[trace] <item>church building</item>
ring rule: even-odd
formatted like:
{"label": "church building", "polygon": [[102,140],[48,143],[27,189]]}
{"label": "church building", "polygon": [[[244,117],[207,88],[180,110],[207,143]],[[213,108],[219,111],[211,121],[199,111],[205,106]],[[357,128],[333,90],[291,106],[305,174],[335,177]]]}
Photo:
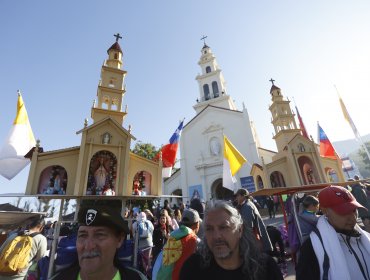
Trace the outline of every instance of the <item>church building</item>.
{"label": "church building", "polygon": [[101,69],[101,79],[98,84],[97,93],[97,100],[91,108],[91,117],[93,122],[90,126],[86,119],[83,128],[76,133],[82,136],[80,146],[51,151],[43,151],[39,144],[32,150],[31,159],[31,165],[25,194],[76,195],[80,196],[87,195],[115,195],[128,196],[133,194],[140,195],[153,195],[157,196],[162,194],[162,179],[161,175],[162,163],[149,160],[132,153],[130,149],[131,140],[135,140],[130,127],[124,128],[123,123],[128,112],[122,110],[123,98],[126,90],[124,80],[127,72],[123,68],[123,53],[118,41],[121,37],[116,33],[116,41],[107,51],[108,55]]}
{"label": "church building", "polygon": [[305,137],[301,134],[301,129],[297,126],[295,115],[290,106],[290,101],[283,97],[281,89],[274,84],[274,80],[271,80],[272,84],[270,91],[271,99],[272,103],[269,108],[272,115],[272,123],[275,133],[273,137],[276,143],[277,148],[277,152],[266,158],[261,157],[262,166],[256,162],[253,166],[251,173],[254,179],[257,189],[267,188],[297,186],[333,182],[343,182],[345,179],[342,169],[342,162],[338,159],[326,158],[320,156],[319,147],[313,140]]}
{"label": "church building", "polygon": [[[256,133],[252,127],[247,110],[244,105],[241,111],[237,109],[232,97],[228,94],[225,81],[222,72],[210,47],[204,43],[198,63],[202,73],[196,76],[199,86],[199,96],[193,108],[196,114],[184,127],[181,135],[180,146],[180,164],[181,168],[165,181],[164,188],[166,194],[183,195],[186,202],[195,197],[205,200],[216,199],[229,199],[234,192],[222,186],[223,160],[223,134],[227,137],[248,161],[250,163],[261,163],[259,153]],[[254,181],[250,173],[252,165],[246,163],[235,176],[237,180],[235,188],[245,187],[253,191],[255,190]]]}
{"label": "church building", "polygon": [[227,136],[234,145],[248,161],[239,171],[236,176],[235,190],[241,187],[245,188],[252,192],[264,188],[284,187],[333,182],[345,181],[340,160],[321,157],[318,145],[311,139],[302,136],[301,129],[297,125],[294,113],[290,107],[290,101],[284,98],[279,87],[272,85],[270,92],[272,103],[269,108],[272,115],[272,123],[275,133],[273,137],[277,147],[277,152],[262,148],[253,124],[250,120],[245,105],[241,111],[237,110],[233,100],[227,91],[224,78],[210,47],[204,44],[198,64],[202,72],[195,78],[198,82],[200,95],[193,107],[196,113],[195,117],[184,126],[180,142],[180,168],[169,178],[165,180],[163,191],[167,194],[182,195],[185,201],[189,201],[193,198],[199,198],[207,201],[211,199],[230,199],[234,193],[222,186],[223,156],[223,135]]}

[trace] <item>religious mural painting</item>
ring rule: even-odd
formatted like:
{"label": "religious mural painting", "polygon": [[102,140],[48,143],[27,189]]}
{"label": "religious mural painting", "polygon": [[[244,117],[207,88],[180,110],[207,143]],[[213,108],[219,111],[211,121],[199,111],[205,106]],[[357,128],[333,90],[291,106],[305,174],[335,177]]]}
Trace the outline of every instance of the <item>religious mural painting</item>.
{"label": "religious mural painting", "polygon": [[116,193],[115,187],[117,176],[117,161],[116,156],[112,153],[108,151],[99,151],[91,158],[90,162],[88,178],[86,193],[86,195],[115,195]]}
{"label": "religious mural painting", "polygon": [[68,182],[67,173],[64,167],[58,165],[54,165],[46,168],[42,171],[39,179],[38,194],[62,195],[66,194],[67,182]]}
{"label": "religious mural painting", "polygon": [[133,182],[132,193],[134,195],[138,195],[143,196],[152,194],[151,193],[151,179],[152,177],[150,173],[146,171],[142,170],[144,171],[140,171],[135,174]]}
{"label": "religious mural painting", "polygon": [[189,186],[189,193],[190,201],[194,199],[197,199],[202,200],[203,198],[203,196],[202,185],[192,185],[194,186]]}

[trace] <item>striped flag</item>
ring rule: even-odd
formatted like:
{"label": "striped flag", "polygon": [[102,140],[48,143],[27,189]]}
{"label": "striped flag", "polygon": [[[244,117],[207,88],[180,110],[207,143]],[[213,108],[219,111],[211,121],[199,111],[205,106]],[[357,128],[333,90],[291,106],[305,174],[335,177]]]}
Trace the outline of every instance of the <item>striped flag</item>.
{"label": "striped flag", "polygon": [[17,114],[12,127],[7,138],[5,142],[0,150],[0,175],[10,180],[14,177],[25,167],[30,163],[30,159],[26,159],[24,156],[35,146],[36,142],[29,121],[27,112],[21,95],[18,90]]}
{"label": "striped flag", "polygon": [[247,161],[243,156],[235,147],[225,135],[224,137],[224,148],[223,171],[223,187],[227,188],[233,191],[234,191],[234,185],[236,181],[235,177],[234,176],[246,161]]}

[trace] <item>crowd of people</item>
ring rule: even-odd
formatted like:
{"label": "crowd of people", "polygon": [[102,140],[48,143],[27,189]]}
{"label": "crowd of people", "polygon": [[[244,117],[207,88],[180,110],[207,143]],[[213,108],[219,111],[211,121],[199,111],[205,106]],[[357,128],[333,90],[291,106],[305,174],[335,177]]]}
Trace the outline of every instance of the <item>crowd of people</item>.
{"label": "crowd of people", "polygon": [[[66,234],[69,242],[73,242],[75,249],[74,257],[68,257],[69,262],[55,270],[51,279],[110,279],[156,279],[160,280],[179,279],[283,279],[285,273],[279,264],[287,257],[286,247],[290,245],[282,236],[281,232],[273,226],[266,226],[248,191],[240,188],[235,194],[235,200],[230,202],[222,201],[211,201],[206,204],[199,199],[193,199],[189,204],[171,208],[167,200],[164,205],[152,212],[148,209],[136,212],[133,222],[117,208],[98,204],[81,207],[78,214],[78,224],[73,232],[70,227]],[[298,218],[301,237],[301,243],[296,252],[296,279],[361,279],[370,280],[370,270],[369,197],[363,185],[359,191],[354,184],[351,192],[346,188],[330,185],[316,194],[305,195],[298,206]],[[42,264],[48,248],[53,237],[55,224],[46,226],[43,216],[32,220],[26,230],[13,233],[0,247],[0,279],[47,279]],[[13,262],[17,237],[28,250],[18,249],[19,254],[27,255],[24,261]],[[357,222],[361,217],[362,225]],[[63,237],[59,243],[63,243]]]}

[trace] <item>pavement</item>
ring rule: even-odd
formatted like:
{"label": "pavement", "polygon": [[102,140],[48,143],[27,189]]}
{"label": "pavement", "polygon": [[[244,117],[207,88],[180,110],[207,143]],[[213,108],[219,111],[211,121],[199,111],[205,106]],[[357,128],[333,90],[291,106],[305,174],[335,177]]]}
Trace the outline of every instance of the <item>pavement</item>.
{"label": "pavement", "polygon": [[[266,216],[262,216],[264,222],[266,226],[269,225],[274,226],[278,228],[281,224],[284,224],[284,219],[282,214],[277,214],[275,217],[270,219],[268,215]],[[295,280],[296,278],[295,273],[295,269],[293,261],[290,259],[288,259],[287,262],[288,273],[287,273],[286,277],[283,278],[286,280]]]}

